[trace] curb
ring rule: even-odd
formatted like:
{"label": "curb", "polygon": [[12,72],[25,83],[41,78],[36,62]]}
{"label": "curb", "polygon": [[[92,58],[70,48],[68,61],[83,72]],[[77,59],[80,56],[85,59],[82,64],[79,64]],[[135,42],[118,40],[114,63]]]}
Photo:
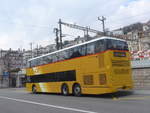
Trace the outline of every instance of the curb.
{"label": "curb", "polygon": [[150,95],[150,90],[133,90],[133,94],[143,94]]}

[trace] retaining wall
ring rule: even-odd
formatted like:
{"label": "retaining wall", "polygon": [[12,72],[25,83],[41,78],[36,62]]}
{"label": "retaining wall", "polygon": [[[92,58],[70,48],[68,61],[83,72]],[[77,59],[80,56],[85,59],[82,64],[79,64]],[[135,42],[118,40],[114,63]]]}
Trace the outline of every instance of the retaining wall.
{"label": "retaining wall", "polygon": [[131,65],[132,63],[132,74],[134,85],[134,89],[145,90],[150,90],[150,60],[143,60],[139,61],[132,61]]}

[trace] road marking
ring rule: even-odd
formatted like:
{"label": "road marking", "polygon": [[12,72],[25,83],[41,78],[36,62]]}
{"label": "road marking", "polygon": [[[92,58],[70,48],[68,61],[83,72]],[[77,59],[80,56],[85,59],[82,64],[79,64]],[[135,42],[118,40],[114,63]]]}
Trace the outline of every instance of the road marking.
{"label": "road marking", "polygon": [[118,98],[116,97],[111,98],[114,100],[118,100]]}
{"label": "road marking", "polygon": [[50,107],[55,108],[67,110],[79,112],[86,113],[96,113],[98,112],[88,111],[80,109],[73,108],[60,106],[48,104],[35,102],[33,101],[26,100],[11,98],[3,96],[0,96],[1,99],[4,99],[11,100],[24,103],[28,103],[38,105]]}

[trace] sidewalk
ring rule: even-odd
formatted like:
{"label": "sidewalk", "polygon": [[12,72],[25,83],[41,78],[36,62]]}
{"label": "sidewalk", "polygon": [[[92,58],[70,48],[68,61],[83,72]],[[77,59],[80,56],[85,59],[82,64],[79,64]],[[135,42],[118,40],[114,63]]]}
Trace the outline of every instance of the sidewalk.
{"label": "sidewalk", "polygon": [[150,90],[133,90],[133,94],[145,94],[150,95]]}

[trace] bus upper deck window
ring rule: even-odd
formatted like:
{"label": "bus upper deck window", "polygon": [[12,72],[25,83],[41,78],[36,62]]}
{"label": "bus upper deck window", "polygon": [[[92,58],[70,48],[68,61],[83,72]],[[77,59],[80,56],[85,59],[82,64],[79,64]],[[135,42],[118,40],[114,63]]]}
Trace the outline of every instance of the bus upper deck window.
{"label": "bus upper deck window", "polygon": [[106,50],[106,46],[105,48],[106,44],[105,46],[105,40],[100,40],[96,42],[95,45],[95,53],[101,52]]}
{"label": "bus upper deck window", "polygon": [[30,60],[27,64],[27,67],[31,67],[31,62]]}

